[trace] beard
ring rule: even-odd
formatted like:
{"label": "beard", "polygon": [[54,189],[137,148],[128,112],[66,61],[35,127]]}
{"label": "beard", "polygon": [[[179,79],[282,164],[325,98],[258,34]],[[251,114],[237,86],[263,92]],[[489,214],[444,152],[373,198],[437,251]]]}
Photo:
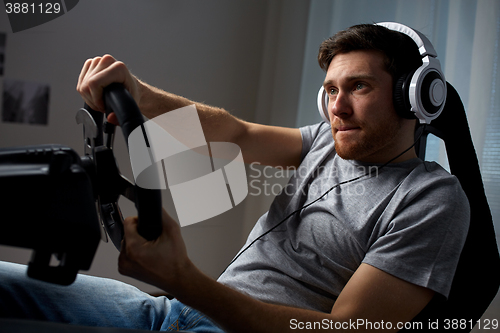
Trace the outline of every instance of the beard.
{"label": "beard", "polygon": [[[402,125],[401,119],[396,119],[396,121],[391,122],[390,126],[380,124],[374,127],[368,126],[361,124],[360,126],[362,130],[353,137],[343,138],[338,138],[333,125],[332,128],[332,132],[335,143],[335,149],[337,154],[342,158],[346,160],[362,160],[373,155],[388,146],[396,140],[399,136]],[[382,163],[385,161],[379,161]]]}

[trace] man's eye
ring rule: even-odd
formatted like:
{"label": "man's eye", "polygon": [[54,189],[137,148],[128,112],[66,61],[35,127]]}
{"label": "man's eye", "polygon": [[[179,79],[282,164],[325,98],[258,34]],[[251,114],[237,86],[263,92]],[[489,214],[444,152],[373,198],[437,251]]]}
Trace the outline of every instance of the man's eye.
{"label": "man's eye", "polygon": [[337,94],[337,90],[332,88],[331,87],[328,91],[329,95],[335,95]]}
{"label": "man's eye", "polygon": [[355,90],[360,90],[364,88],[366,86],[362,83],[357,83],[356,86]]}

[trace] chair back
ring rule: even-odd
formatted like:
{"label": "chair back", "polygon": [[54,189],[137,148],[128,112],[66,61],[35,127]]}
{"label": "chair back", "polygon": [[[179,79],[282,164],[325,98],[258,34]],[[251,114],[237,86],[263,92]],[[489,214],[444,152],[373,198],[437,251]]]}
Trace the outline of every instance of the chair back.
{"label": "chair back", "polygon": [[[465,244],[460,257],[448,299],[444,300],[437,295],[413,321],[423,323],[423,328],[444,330],[450,328],[463,332],[470,332],[496,295],[500,284],[500,260],[492,218],[484,189],[477,157],[472,141],[464,106],[457,92],[451,84],[447,83],[447,102],[442,114],[430,124],[425,126],[424,132],[416,146],[417,153],[421,159],[425,158],[426,139],[428,134],[432,133],[444,141],[451,173],[457,177],[469,201],[470,207],[470,225]],[[429,327],[432,323],[436,327]]]}

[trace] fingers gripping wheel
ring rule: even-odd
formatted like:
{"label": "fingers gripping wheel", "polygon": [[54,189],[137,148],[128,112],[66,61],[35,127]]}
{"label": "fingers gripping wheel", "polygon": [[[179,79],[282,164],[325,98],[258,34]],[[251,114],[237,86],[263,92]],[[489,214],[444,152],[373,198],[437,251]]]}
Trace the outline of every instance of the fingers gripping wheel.
{"label": "fingers gripping wheel", "polygon": [[[392,22],[384,22],[376,24],[409,36],[417,44],[422,60],[422,65],[413,72],[401,77],[396,80],[393,97],[395,108],[398,113],[401,117],[412,119],[417,118],[422,123],[428,124],[439,116],[444,108],[446,101],[446,81],[439,61],[435,50],[431,43],[423,34],[404,25]],[[318,108],[322,119],[329,123],[328,107],[328,97],[322,86],[318,94]]]}
{"label": "fingers gripping wheel", "polygon": [[[119,172],[112,150],[115,126],[109,123],[102,123],[103,114],[95,111],[86,105],[78,112],[77,121],[84,124],[84,131],[86,148],[85,152],[86,156],[81,158],[85,163],[87,172],[91,175],[94,191],[94,195],[97,202],[103,225],[116,248],[120,250],[121,242],[123,238],[123,218],[118,205],[119,196],[123,196],[134,202],[138,212],[138,233],[147,240],[155,240],[162,232],[161,217],[161,191],[144,189],[134,185]],[[128,143],[129,134],[137,127],[145,122],[133,98],[121,84],[113,84],[104,89],[104,99],[107,115],[112,112],[116,114],[125,139]],[[102,133],[107,134],[104,140]]]}

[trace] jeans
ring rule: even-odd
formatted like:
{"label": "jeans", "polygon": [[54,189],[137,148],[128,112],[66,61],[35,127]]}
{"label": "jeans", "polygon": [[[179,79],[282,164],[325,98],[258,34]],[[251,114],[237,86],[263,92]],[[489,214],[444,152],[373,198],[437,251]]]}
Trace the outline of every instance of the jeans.
{"label": "jeans", "polygon": [[26,266],[10,263],[0,262],[0,317],[11,318],[20,318],[58,322],[87,326],[113,327],[152,330],[171,331],[186,330],[192,332],[223,332],[220,328],[204,315],[174,299],[170,300],[165,297],[153,297],[130,285],[114,280],[83,275],[78,275],[76,281],[69,286],[61,286],[29,278],[26,274]]}

